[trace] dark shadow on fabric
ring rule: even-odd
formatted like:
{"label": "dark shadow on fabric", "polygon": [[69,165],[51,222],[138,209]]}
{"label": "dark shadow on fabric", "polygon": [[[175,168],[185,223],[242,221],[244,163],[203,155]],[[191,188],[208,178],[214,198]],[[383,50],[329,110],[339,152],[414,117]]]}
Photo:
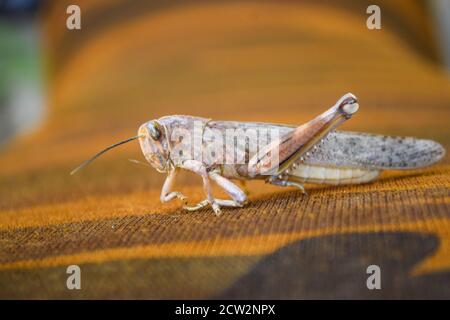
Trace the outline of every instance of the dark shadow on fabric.
{"label": "dark shadow on fabric", "polygon": [[[297,241],[283,247],[259,261],[250,271],[239,279],[229,288],[213,298],[226,299],[390,299],[450,299],[450,292],[448,285],[450,281],[450,272],[428,274],[420,276],[411,276],[410,272],[415,265],[437,250],[439,242],[435,236],[427,234],[394,232],[389,233],[355,234],[324,236]],[[369,290],[366,285],[367,278],[371,275],[366,273],[367,267],[374,264],[381,268],[381,290]]]}

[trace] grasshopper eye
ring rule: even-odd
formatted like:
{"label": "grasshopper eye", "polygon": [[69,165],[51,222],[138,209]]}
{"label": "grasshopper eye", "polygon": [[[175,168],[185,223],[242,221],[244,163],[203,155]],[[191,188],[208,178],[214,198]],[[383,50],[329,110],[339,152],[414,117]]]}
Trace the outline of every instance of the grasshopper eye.
{"label": "grasshopper eye", "polygon": [[153,122],[148,126],[148,129],[149,133],[153,140],[157,140],[159,139],[161,135],[161,130],[160,132],[159,125],[157,123]]}

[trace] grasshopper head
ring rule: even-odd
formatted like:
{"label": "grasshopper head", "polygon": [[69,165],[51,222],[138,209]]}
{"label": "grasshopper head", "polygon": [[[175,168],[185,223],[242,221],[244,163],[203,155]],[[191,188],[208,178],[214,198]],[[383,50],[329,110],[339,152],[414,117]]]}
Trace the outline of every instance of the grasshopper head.
{"label": "grasshopper head", "polygon": [[152,120],[141,125],[138,131],[139,141],[142,151],[144,155],[147,160],[154,168],[160,172],[165,172],[168,170],[169,162],[168,142],[165,134],[166,134],[164,129],[156,120]]}

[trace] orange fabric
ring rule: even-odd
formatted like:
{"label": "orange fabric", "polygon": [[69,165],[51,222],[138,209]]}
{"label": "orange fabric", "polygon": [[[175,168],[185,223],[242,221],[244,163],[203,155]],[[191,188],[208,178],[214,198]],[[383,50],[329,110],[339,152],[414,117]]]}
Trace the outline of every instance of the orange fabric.
{"label": "orange fabric", "polygon": [[[383,30],[371,31],[366,28],[365,3],[338,6],[334,1],[278,2],[181,2],[168,5],[130,1],[104,1],[91,5],[82,1],[83,31],[70,32],[61,27],[64,9],[63,1],[49,7],[45,17],[50,73],[48,118],[39,131],[17,139],[0,156],[0,298],[200,298],[223,297],[260,298],[448,297],[447,287],[450,265],[450,167],[448,157],[434,167],[408,172],[385,172],[372,184],[340,187],[308,186],[308,197],[292,189],[277,188],[260,182],[249,182],[250,203],[243,209],[225,209],[219,218],[208,209],[192,213],[181,210],[178,201],[161,205],[159,195],[164,177],[149,168],[127,162],[127,158],[143,160],[137,142],[126,145],[105,156],[75,176],[68,175],[75,166],[105,146],[136,134],[139,124],[168,114],[191,114],[215,119],[277,122],[300,124],[318,115],[349,90],[360,98],[360,111],[341,129],[396,135],[406,135],[433,139],[450,147],[450,79],[437,64],[430,20],[418,1],[382,2]],[[380,293],[369,292],[365,286],[366,266],[379,263],[387,280]],[[194,203],[204,198],[199,178],[184,173],[177,187]],[[65,288],[65,268],[72,263],[82,266],[83,291],[70,291]],[[310,287],[295,281],[311,281]]]}

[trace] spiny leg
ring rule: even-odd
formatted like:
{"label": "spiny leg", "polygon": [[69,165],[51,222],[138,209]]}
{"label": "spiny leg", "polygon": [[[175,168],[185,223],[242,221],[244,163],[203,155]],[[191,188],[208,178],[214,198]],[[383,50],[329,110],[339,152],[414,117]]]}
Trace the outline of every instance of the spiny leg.
{"label": "spiny leg", "polygon": [[286,187],[291,187],[289,186],[295,187],[301,190],[303,194],[307,195],[307,193],[304,187],[301,183],[294,181],[288,179],[290,178],[284,179],[279,179],[278,177],[274,176],[273,176],[266,180],[266,182],[274,185]]}
{"label": "spiny leg", "polygon": [[185,197],[182,193],[175,191],[171,191],[175,182],[176,177],[179,171],[179,168],[174,168],[169,172],[167,177],[164,183],[162,188],[160,197],[160,201],[164,203],[172,200],[175,198],[177,198],[182,201],[186,206],[187,202],[187,197]]}

